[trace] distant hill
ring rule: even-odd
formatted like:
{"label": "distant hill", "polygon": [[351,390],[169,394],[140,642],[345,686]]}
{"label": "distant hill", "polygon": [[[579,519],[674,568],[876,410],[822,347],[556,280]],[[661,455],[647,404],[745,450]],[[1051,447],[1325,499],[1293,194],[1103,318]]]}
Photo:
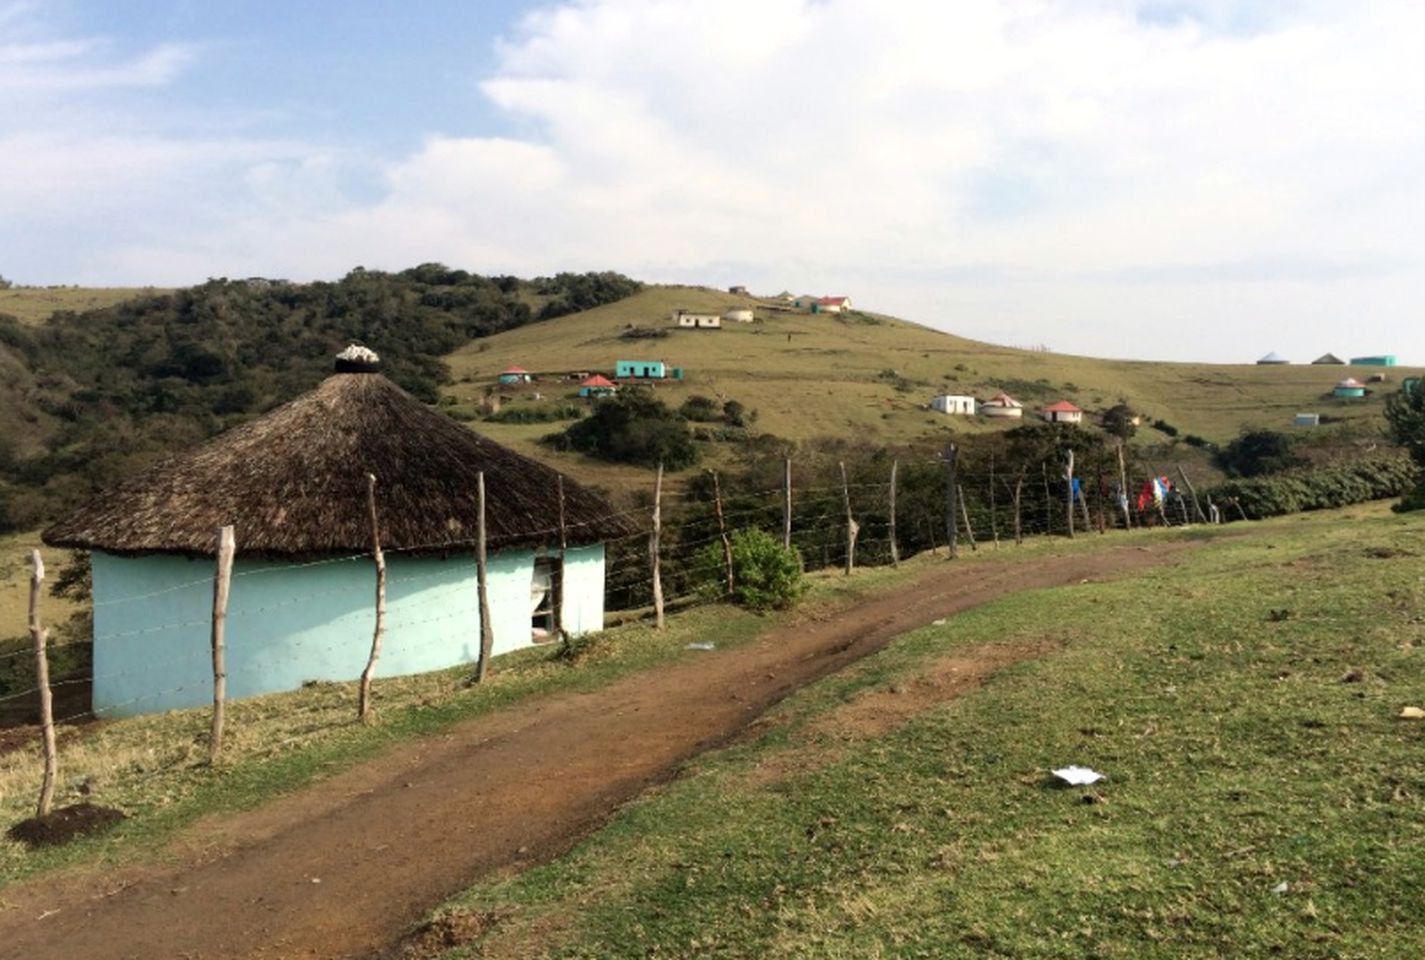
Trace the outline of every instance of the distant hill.
{"label": "distant hill", "polygon": [[37,324],[46,320],[56,312],[67,311],[78,313],[104,308],[130,300],[169,293],[170,289],[150,287],[120,288],[94,288],[63,286],[46,287],[30,286],[13,286],[0,291],[0,313],[12,316],[24,323]]}
{"label": "distant hill", "polygon": [[[1005,429],[1011,422],[939,415],[924,408],[937,393],[969,394],[985,399],[1003,389],[1023,403],[1028,418],[1038,406],[1066,398],[1093,414],[1123,401],[1146,416],[1140,442],[1167,442],[1172,438],[1146,425],[1156,419],[1186,435],[1221,444],[1249,425],[1290,431],[1296,412],[1316,412],[1340,419],[1347,429],[1376,430],[1384,399],[1411,370],[1298,365],[1275,366],[1172,363],[1107,360],[1009,348],[966,339],[905,321],[869,313],[815,314],[788,311],[779,303],[697,287],[651,286],[624,300],[539,325],[507,331],[464,346],[445,359],[457,381],[444,391],[469,412],[503,368],[516,364],[532,371],[611,370],[619,359],[660,359],[686,370],[686,380],[659,384],[656,394],[675,407],[692,393],[734,399],[759,412],[756,429],[794,440],[837,434],[895,445],[943,435],[947,427],[964,434]],[[628,327],[668,328],[673,309],[719,312],[734,306],[752,306],[758,319],[754,324],[727,323],[721,330],[673,329],[665,339],[623,339]],[[573,455],[552,455],[534,443],[551,426],[480,423],[478,429],[535,455],[575,463]],[[1362,401],[1329,397],[1335,382],[1351,374],[1361,379],[1379,371],[1393,378]],[[544,395],[572,392],[544,385]]]}

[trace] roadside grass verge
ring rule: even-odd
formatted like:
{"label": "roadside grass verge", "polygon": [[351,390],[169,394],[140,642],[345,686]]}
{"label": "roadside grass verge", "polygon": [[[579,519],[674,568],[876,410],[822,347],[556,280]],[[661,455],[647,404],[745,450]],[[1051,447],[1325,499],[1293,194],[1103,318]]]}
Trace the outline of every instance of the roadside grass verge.
{"label": "roadside grass verge", "polygon": [[[98,862],[113,863],[148,853],[198,817],[249,809],[320,778],[338,773],[386,750],[445,729],[461,721],[541,695],[592,690],[634,672],[684,657],[688,642],[712,640],[724,649],[750,642],[778,624],[828,616],[888,586],[903,583],[946,561],[943,554],[909,558],[900,569],[864,568],[849,579],[827,570],[810,575],[811,591],[795,610],[775,616],[760,616],[723,604],[691,608],[668,618],[668,630],[659,634],[646,620],[623,624],[575,642],[580,654],[570,664],[546,646],[497,657],[489,682],[481,687],[465,688],[468,666],[418,676],[378,679],[373,690],[379,722],[365,726],[355,721],[355,684],[326,682],[300,691],[230,702],[222,762],[216,769],[206,763],[209,711],[203,708],[60,729],[60,785],[56,806],[83,800],[123,810],[131,818],[110,832],[62,847],[33,851],[0,836],[0,886],[61,865]],[[31,814],[40,779],[38,743],[0,756],[0,823],[13,823]],[[1100,540],[1082,537],[1076,544],[1037,540],[1021,550],[984,551],[957,563],[1001,562],[1068,549],[1094,549]]]}
{"label": "roadside grass verge", "polygon": [[[439,913],[482,915],[482,938],[440,957],[1123,957],[1403,957],[1425,940],[1425,724],[1396,718],[1402,706],[1425,704],[1425,525],[1372,506],[1251,525],[1252,536],[1230,538],[1132,578],[1015,595],[905,636],[880,653],[801,691],[772,711],[760,737],[696,760],[683,777],[635,803],[559,862],[479,883]],[[840,735],[825,719],[869,697],[908,689],[940,659],[989,646],[1047,644],[1058,651],[1002,669],[980,686],[865,740]],[[1109,775],[1094,789],[1056,789],[1047,771],[1070,762],[1088,765]],[[789,752],[824,754],[825,764],[782,766]]]}

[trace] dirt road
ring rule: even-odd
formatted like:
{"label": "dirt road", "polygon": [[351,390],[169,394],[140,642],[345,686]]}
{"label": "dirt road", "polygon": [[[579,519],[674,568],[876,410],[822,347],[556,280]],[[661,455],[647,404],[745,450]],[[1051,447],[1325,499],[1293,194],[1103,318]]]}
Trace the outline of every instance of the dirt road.
{"label": "dirt road", "polygon": [[706,653],[632,676],[596,692],[548,697],[480,718],[246,814],[195,825],[161,861],[106,871],[73,871],[6,890],[0,898],[0,956],[30,959],[367,957],[383,951],[426,911],[493,868],[553,859],[646,787],[674,775],[683,761],[732,737],[774,702],[930,621],[1017,591],[1109,577],[1169,560],[1187,545],[1163,544],[1012,563],[946,565],[828,619],[789,625],[742,649]]}

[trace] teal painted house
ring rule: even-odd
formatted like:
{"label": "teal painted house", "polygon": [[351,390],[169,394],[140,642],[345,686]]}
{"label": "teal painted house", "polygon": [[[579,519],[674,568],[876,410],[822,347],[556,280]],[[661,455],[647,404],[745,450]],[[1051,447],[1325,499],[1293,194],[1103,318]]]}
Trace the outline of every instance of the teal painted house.
{"label": "teal painted house", "polygon": [[1348,378],[1339,382],[1333,390],[1333,395],[1342,398],[1363,398],[1366,394],[1366,385],[1352,378]]}
{"label": "teal painted house", "polygon": [[1380,355],[1376,356],[1353,357],[1349,360],[1350,365],[1379,366],[1386,366],[1388,367],[1396,365],[1396,357],[1393,355]]}
{"label": "teal painted house", "polygon": [[620,360],[616,363],[616,379],[663,379],[667,377],[667,369],[664,361]]}
{"label": "teal painted house", "polygon": [[488,591],[495,654],[555,639],[554,599],[561,599],[563,628],[572,635],[603,629],[604,540],[630,533],[606,501],[569,478],[562,479],[569,548],[561,554],[558,541],[560,474],[469,430],[407,394],[376,371],[374,361],[338,364],[338,373],[302,397],[121,484],[44,532],[46,544],[91,550],[94,613],[93,708],[99,716],[135,715],[209,704],[212,697],[210,626],[216,529],[231,523],[237,546],[226,628],[227,692],[234,698],[295,689],[311,681],[352,681],[359,677],[371,648],[376,583],[366,474],[375,475],[377,522],[387,567],[387,611],[377,678],[423,672],[471,662],[478,656],[480,625],[474,545],[478,522],[477,480],[482,473],[487,487]]}

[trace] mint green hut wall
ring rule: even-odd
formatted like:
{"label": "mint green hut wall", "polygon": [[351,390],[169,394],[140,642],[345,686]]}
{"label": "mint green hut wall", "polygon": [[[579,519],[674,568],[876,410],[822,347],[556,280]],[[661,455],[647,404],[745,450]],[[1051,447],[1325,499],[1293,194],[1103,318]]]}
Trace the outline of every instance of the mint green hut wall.
{"label": "mint green hut wall", "polygon": [[[94,619],[93,708],[100,717],[130,716],[209,704],[212,697],[210,631],[212,562],[171,555],[122,556],[92,552]],[[309,681],[349,681],[358,678],[368,657],[374,626],[375,574],[369,557],[301,565],[239,559],[234,569],[226,631],[227,694],[233,699],[296,689]],[[387,553],[387,617],[377,677],[420,673],[474,661],[478,655],[479,621],[475,564],[472,556],[431,557]],[[531,646],[533,550],[513,550],[490,556],[488,583],[495,654]],[[564,618],[567,631],[574,635],[603,629],[604,552],[601,544],[568,550],[563,581]]]}

